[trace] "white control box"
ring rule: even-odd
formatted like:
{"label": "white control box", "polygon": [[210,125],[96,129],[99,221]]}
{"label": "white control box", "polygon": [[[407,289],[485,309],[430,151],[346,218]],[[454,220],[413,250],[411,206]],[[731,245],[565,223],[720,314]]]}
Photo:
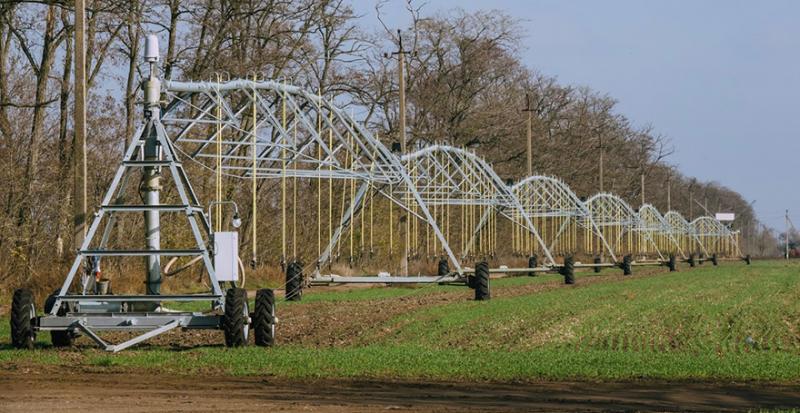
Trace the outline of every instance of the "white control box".
{"label": "white control box", "polygon": [[218,281],[238,281],[238,232],[233,231],[229,232],[214,232],[214,265],[216,276]]}

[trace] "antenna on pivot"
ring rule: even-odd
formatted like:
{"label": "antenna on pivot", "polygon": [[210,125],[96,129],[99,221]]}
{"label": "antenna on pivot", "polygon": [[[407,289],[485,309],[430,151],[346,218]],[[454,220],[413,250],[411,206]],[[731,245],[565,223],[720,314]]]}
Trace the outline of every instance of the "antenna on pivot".
{"label": "antenna on pivot", "polygon": [[156,64],[159,60],[159,47],[157,34],[149,34],[146,36],[145,49],[145,61],[149,63],[150,73],[149,79],[145,83],[145,98],[147,109],[146,115],[152,115],[152,110],[158,107],[160,95],[160,83],[158,80],[156,72],[157,68]]}
{"label": "antenna on pivot", "polygon": [[145,51],[145,61],[150,64],[150,69],[151,77],[155,77],[154,68],[154,63],[158,62],[160,58],[159,53],[159,46],[158,39],[157,35],[153,34],[148,34],[146,38]]}

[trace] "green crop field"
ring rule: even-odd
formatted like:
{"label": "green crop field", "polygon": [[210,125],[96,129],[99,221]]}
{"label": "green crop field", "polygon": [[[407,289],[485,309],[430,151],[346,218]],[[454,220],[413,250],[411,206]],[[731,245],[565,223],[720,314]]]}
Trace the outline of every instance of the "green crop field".
{"label": "green crop field", "polygon": [[[40,334],[41,345],[34,351],[16,351],[8,345],[8,321],[3,318],[0,330],[0,367],[8,369],[46,365],[74,365],[109,371],[137,369],[176,373],[207,371],[237,375],[270,375],[282,377],[346,377],[505,381],[530,381],[546,379],[615,380],[644,378],[694,380],[752,380],[796,382],[800,381],[800,264],[777,261],[759,261],[748,267],[740,263],[724,263],[717,267],[707,265],[674,273],[651,269],[648,275],[623,278],[606,271],[598,276],[587,273],[580,276],[576,287],[561,286],[559,276],[522,277],[492,281],[492,301],[474,302],[466,288],[442,286],[413,288],[362,288],[349,291],[309,291],[302,303],[280,304],[277,311],[305,312],[313,320],[315,311],[344,303],[365,313],[406,305],[389,318],[363,317],[339,320],[359,331],[359,338],[340,345],[288,342],[269,349],[254,347],[229,349],[216,345],[173,348],[165,345],[151,345],[111,355],[93,348],[82,338],[80,348],[63,350],[49,348],[47,334]],[[546,288],[520,294],[520,288],[540,285]],[[409,298],[428,298],[417,306],[408,306]],[[181,332],[170,338],[180,342]]]}

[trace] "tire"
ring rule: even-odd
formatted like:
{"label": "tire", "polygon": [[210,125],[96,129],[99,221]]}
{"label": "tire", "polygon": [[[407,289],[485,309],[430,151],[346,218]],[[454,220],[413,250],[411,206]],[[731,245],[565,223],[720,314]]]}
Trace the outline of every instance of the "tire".
{"label": "tire", "polygon": [[487,262],[481,262],[476,265],[475,276],[475,301],[482,301],[490,299],[489,280],[489,267]]}
{"label": "tire", "polygon": [[711,263],[712,261],[713,266],[717,266],[718,264],[718,257],[716,253],[714,253],[711,258]]}
{"label": "tire", "polygon": [[241,347],[247,345],[249,330],[249,325],[248,321],[249,315],[246,290],[241,288],[231,288],[226,292],[225,309],[225,313],[223,317],[223,327],[225,339],[225,343],[227,347]]}
{"label": "tire", "polygon": [[[595,257],[594,259],[594,263],[596,264],[600,264],[602,261],[601,257]],[[599,266],[595,266],[594,268],[594,272],[596,273],[600,273],[601,271],[601,267]]]}
{"label": "tire", "polygon": [[[528,268],[536,268],[538,265],[538,257],[535,255],[533,255],[528,258]],[[528,276],[536,276],[536,272],[532,271],[528,273]]]}
{"label": "tire", "polygon": [[570,285],[575,284],[574,265],[574,260],[572,256],[568,256],[564,258],[564,263],[560,270],[561,275],[564,275],[564,284]]}
{"label": "tire", "polygon": [[629,255],[625,255],[627,256],[622,257],[622,275],[629,275],[633,274],[633,270],[631,267],[631,256]]}
{"label": "tire", "polygon": [[450,273],[448,260],[445,258],[441,258],[438,263],[438,270],[437,272],[438,276],[445,276],[449,274]]}
{"label": "tire", "polygon": [[33,349],[36,335],[33,325],[36,315],[33,296],[30,290],[26,289],[16,289],[13,294],[10,318],[11,338],[13,347],[19,349]]}
{"label": "tire", "polygon": [[[74,341],[75,335],[71,332],[67,330],[62,330],[60,331],[50,331],[51,340],[53,347],[71,347]],[[44,310],[45,314],[49,314],[55,304],[56,296],[60,290],[56,290],[45,300]],[[62,303],[62,304],[57,313],[58,316],[64,316],[67,312],[66,304]]]}
{"label": "tire", "polygon": [[670,272],[674,272],[677,271],[676,268],[676,258],[674,254],[673,254],[669,256],[668,267]]}
{"label": "tire", "polygon": [[696,265],[695,254],[690,254],[688,259],[688,263],[693,269]]}
{"label": "tire", "polygon": [[286,272],[286,282],[285,286],[286,290],[285,297],[286,301],[299,301],[302,297],[302,267],[300,263],[296,261],[293,261],[288,264]]}
{"label": "tire", "polygon": [[749,254],[745,256],[745,261],[747,265],[751,265],[751,257]]}
{"label": "tire", "polygon": [[275,324],[276,319],[275,312],[275,299],[273,290],[269,289],[261,289],[257,291],[255,302],[255,311],[253,317],[253,326],[255,342],[256,346],[269,347],[274,346],[275,338]]}

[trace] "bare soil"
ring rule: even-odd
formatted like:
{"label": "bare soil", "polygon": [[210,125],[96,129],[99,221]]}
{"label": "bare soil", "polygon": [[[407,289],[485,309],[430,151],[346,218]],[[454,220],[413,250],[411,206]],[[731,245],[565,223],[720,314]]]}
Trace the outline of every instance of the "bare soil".
{"label": "bare soil", "polygon": [[[296,305],[283,306],[278,302],[277,313],[279,322],[276,328],[277,345],[289,344],[322,347],[356,345],[368,342],[392,331],[376,331],[374,327],[385,325],[395,317],[423,308],[470,300],[474,299],[474,291],[465,287],[444,291],[430,292],[422,288],[408,288],[408,293],[400,296],[370,300],[301,303]],[[533,294],[558,288],[578,288],[599,283],[618,282],[656,275],[669,276],[662,268],[639,268],[636,275],[626,276],[617,274],[586,277],[580,278],[575,285],[564,285],[563,280],[557,279],[548,282],[509,287],[496,287],[491,290],[492,298],[505,298]],[[144,345],[167,346],[178,349],[209,345],[224,345],[222,332],[213,330],[194,330],[182,331],[176,330],[150,340]],[[123,341],[126,337],[121,334],[106,334],[111,342]],[[86,337],[79,339],[79,345],[94,346]],[[313,288],[341,290],[343,286]]]}
{"label": "bare soil", "polygon": [[287,381],[266,377],[237,377],[215,376],[194,377],[125,373],[112,374],[73,370],[37,368],[37,369],[0,372],[0,412],[65,411],[138,412],[164,411],[179,412],[275,411],[362,412],[393,410],[435,412],[502,411],[747,411],[763,409],[787,409],[800,406],[800,388],[779,385],[642,382],[601,383],[547,382],[528,384],[483,384],[374,381]]}

